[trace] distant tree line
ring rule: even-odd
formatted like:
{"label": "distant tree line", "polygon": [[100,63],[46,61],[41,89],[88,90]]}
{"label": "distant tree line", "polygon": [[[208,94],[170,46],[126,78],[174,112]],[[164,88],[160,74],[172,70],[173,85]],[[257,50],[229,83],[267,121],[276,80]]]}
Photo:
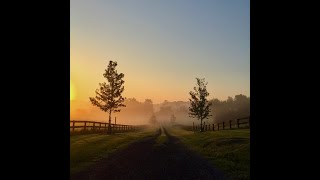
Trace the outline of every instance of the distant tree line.
{"label": "distant tree line", "polygon": [[[227,121],[248,116],[250,115],[250,98],[242,94],[234,96],[236,98],[228,97],[227,101],[222,101],[215,99],[209,101],[206,97],[210,95],[206,89],[207,82],[203,79],[197,78],[197,84],[193,89],[195,90],[190,92],[190,97],[189,102],[178,101],[174,102],[165,101],[159,105],[159,110],[155,110],[155,106],[151,99],[146,99],[143,103],[138,101],[134,98],[126,98],[122,96],[124,89],[124,73],[118,73],[116,69],[118,62],[110,61],[103,75],[105,82],[99,84],[100,87],[95,90],[96,96],[89,98],[93,106],[97,106],[104,112],[108,113],[108,134],[111,134],[111,122],[113,119],[111,115],[116,112],[121,119],[128,119],[132,122],[139,119],[152,124],[164,122],[188,124],[194,120],[187,117],[188,115],[199,120],[202,128],[202,121],[206,121],[209,123],[218,123],[223,121]],[[142,121],[139,122],[141,125]]]}
{"label": "distant tree line", "polygon": [[[196,122],[196,120],[188,116],[188,108],[190,103],[186,101],[177,101],[173,102],[165,101],[159,104],[154,105],[151,99],[147,99],[141,102],[133,98],[127,98],[123,103],[127,106],[116,116],[120,123],[122,119],[127,119],[133,122],[137,122],[138,125],[140,121],[147,123],[153,124],[156,122],[169,122],[173,121],[178,124],[183,124],[190,125],[194,122]],[[250,98],[244,95],[240,94],[233,97],[230,97],[226,100],[220,100],[215,98],[208,101],[212,103],[212,106],[210,106],[212,115],[209,119],[205,120],[206,124],[209,123],[216,123],[226,121],[224,122],[234,119],[249,116],[250,114]],[[173,115],[176,118],[172,118]]]}
{"label": "distant tree line", "polygon": [[124,103],[127,107],[125,110],[122,110],[126,113],[128,113],[132,115],[144,115],[151,116],[153,113],[153,103],[151,99],[145,99],[145,101],[144,102],[140,102],[138,101],[134,98],[129,98],[125,100]]}
{"label": "distant tree line", "polygon": [[211,110],[213,117],[213,122],[216,123],[222,122],[244,117],[250,116],[250,97],[240,94],[241,95],[237,95],[233,98],[229,96],[227,100],[223,101],[216,99],[211,100],[212,103]]}

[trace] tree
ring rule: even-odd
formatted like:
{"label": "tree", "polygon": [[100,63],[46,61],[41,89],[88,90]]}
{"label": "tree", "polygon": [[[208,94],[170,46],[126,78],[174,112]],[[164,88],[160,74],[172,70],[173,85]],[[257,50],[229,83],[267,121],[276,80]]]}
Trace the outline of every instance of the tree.
{"label": "tree", "polygon": [[189,113],[190,117],[196,118],[201,121],[200,128],[201,126],[200,131],[203,132],[203,127],[202,123],[203,119],[208,119],[209,116],[211,116],[210,113],[210,108],[209,108],[212,104],[210,101],[209,103],[206,97],[210,95],[209,94],[206,89],[207,82],[206,84],[205,79],[196,78],[197,82],[197,87],[194,87],[194,92],[190,91],[189,93],[191,97],[189,100],[190,102]]}
{"label": "tree", "polygon": [[168,116],[173,113],[172,107],[170,106],[161,106],[159,111],[158,114],[161,115]]}
{"label": "tree", "polygon": [[123,72],[119,74],[116,69],[117,63],[118,62],[109,61],[109,64],[103,75],[107,80],[107,84],[106,82],[102,83],[99,83],[100,87],[99,89],[96,89],[96,97],[91,97],[89,98],[92,104],[95,106],[99,107],[102,111],[110,113],[109,114],[109,121],[107,134],[111,134],[111,114],[112,112],[117,113],[115,112],[120,112],[120,107],[126,107],[123,103],[125,99],[122,95],[121,95],[124,90],[124,85],[123,87],[124,81],[122,79],[124,76]]}
{"label": "tree", "polygon": [[173,125],[175,122],[176,118],[174,114],[172,114],[170,118],[170,121]]}
{"label": "tree", "polygon": [[157,123],[157,119],[155,115],[154,114],[150,117],[149,122],[153,125],[155,125]]}
{"label": "tree", "polygon": [[154,112],[153,107],[153,103],[151,99],[145,99],[145,103],[144,101],[143,106],[144,113],[145,111],[147,115],[153,114]]}

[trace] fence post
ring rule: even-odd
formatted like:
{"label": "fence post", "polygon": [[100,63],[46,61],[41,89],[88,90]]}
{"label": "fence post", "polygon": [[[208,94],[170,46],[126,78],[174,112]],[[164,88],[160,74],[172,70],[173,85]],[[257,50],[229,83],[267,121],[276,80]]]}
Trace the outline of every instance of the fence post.
{"label": "fence post", "polygon": [[86,132],[86,122],[83,123],[85,123],[84,125],[84,129]]}
{"label": "fence post", "polygon": [[229,122],[230,126],[230,130],[232,128],[231,119]]}
{"label": "fence post", "polygon": [[73,125],[72,132],[74,132],[75,126],[75,121],[73,121]]}
{"label": "fence post", "polygon": [[238,129],[240,124],[239,123],[239,119],[237,119],[237,125]]}
{"label": "fence post", "polygon": [[214,132],[214,124],[212,124],[213,125],[212,128]]}
{"label": "fence post", "polygon": [[225,124],[223,121],[223,129],[224,131]]}

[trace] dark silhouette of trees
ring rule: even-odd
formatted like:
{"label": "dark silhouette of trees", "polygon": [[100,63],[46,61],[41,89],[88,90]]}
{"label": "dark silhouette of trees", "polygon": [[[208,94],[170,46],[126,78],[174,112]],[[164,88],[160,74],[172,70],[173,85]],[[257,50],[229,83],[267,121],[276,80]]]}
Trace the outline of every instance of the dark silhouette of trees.
{"label": "dark silhouette of trees", "polygon": [[169,121],[171,114],[173,114],[174,113],[172,107],[167,105],[168,104],[170,103],[168,102],[166,103],[165,104],[165,105],[161,106],[159,110],[160,111],[155,112],[155,114],[157,117],[159,122],[163,123],[165,122],[169,122]]}
{"label": "dark silhouette of trees", "polygon": [[147,112],[148,113],[152,114],[154,110],[153,109],[153,103],[151,99],[145,99],[145,102],[143,104],[143,110]]}
{"label": "dark silhouette of trees", "polygon": [[109,121],[107,134],[111,134],[111,114],[112,112],[117,113],[115,112],[120,112],[120,107],[126,107],[123,103],[125,99],[122,95],[121,95],[124,90],[124,79],[123,81],[124,74],[122,73],[118,73],[116,69],[117,63],[118,62],[109,61],[109,64],[103,75],[107,80],[107,82],[99,83],[100,87],[99,89],[96,89],[96,97],[91,97],[89,98],[92,104],[95,106],[99,107],[102,111],[110,113],[109,114]]}
{"label": "dark silhouette of trees", "polygon": [[189,93],[191,97],[189,100],[190,102],[189,113],[190,117],[196,118],[201,121],[200,128],[201,126],[200,131],[203,132],[203,127],[202,123],[203,119],[208,119],[209,116],[211,116],[210,113],[210,107],[212,103],[207,100],[207,96],[209,96],[209,94],[206,89],[207,82],[205,82],[205,79],[196,78],[197,82],[197,86],[195,87],[194,88],[194,92],[190,91]]}
{"label": "dark silhouette of trees", "polygon": [[170,116],[173,112],[172,107],[167,105],[165,106],[160,107],[160,109],[158,113],[159,115],[163,115],[166,116],[164,115]]}
{"label": "dark silhouette of trees", "polygon": [[171,125],[172,124],[174,124],[176,120],[176,118],[174,114],[172,114],[170,118]]}
{"label": "dark silhouette of trees", "polygon": [[153,114],[150,118],[149,120],[150,124],[154,125],[158,123],[156,116]]}
{"label": "dark silhouette of trees", "polygon": [[167,106],[169,103],[169,101],[168,100],[164,100],[163,104],[162,102],[163,106]]}
{"label": "dark silhouette of trees", "polygon": [[145,99],[145,101],[144,102],[140,102],[138,101],[134,98],[127,98],[124,103],[126,105],[126,109],[124,109],[121,113],[127,114],[128,116],[137,117],[145,116],[149,118],[153,113],[153,103],[151,99]]}
{"label": "dark silhouette of trees", "polygon": [[[139,101],[135,98],[129,98],[127,97],[124,102],[123,104],[126,105],[126,108],[122,109],[120,113],[117,114],[117,119],[130,120],[131,123],[129,124],[140,124],[149,123],[149,120],[151,116],[154,112],[154,107],[153,103],[151,99],[146,99],[143,101]],[[129,123],[127,122],[126,122],[127,124]]]}
{"label": "dark silhouette of trees", "polygon": [[234,98],[230,97],[225,101],[221,101],[217,99],[214,99],[210,102],[212,102],[214,108],[212,108],[213,118],[215,123],[219,123],[224,121],[227,122],[230,120],[236,120],[234,119],[250,116],[250,98],[244,95],[240,94],[241,95],[236,95]]}

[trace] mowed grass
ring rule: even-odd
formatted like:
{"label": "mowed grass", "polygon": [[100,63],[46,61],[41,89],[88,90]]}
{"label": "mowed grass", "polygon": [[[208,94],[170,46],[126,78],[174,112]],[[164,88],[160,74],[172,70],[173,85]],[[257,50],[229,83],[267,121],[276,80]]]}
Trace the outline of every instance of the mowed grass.
{"label": "mowed grass", "polygon": [[184,144],[192,150],[200,154],[210,161],[217,168],[233,179],[250,179],[250,129],[221,130],[219,131],[209,131],[201,133],[199,132],[188,131],[178,128],[171,128],[170,131],[171,134],[181,139]]}
{"label": "mowed grass", "polygon": [[154,135],[157,129],[153,128],[148,128],[137,132],[133,132],[121,133],[112,135],[100,134],[75,135],[70,137],[70,169],[71,175],[80,171],[88,167],[93,164],[97,161],[101,159],[109,156],[116,151],[126,147],[126,146],[143,138]]}

